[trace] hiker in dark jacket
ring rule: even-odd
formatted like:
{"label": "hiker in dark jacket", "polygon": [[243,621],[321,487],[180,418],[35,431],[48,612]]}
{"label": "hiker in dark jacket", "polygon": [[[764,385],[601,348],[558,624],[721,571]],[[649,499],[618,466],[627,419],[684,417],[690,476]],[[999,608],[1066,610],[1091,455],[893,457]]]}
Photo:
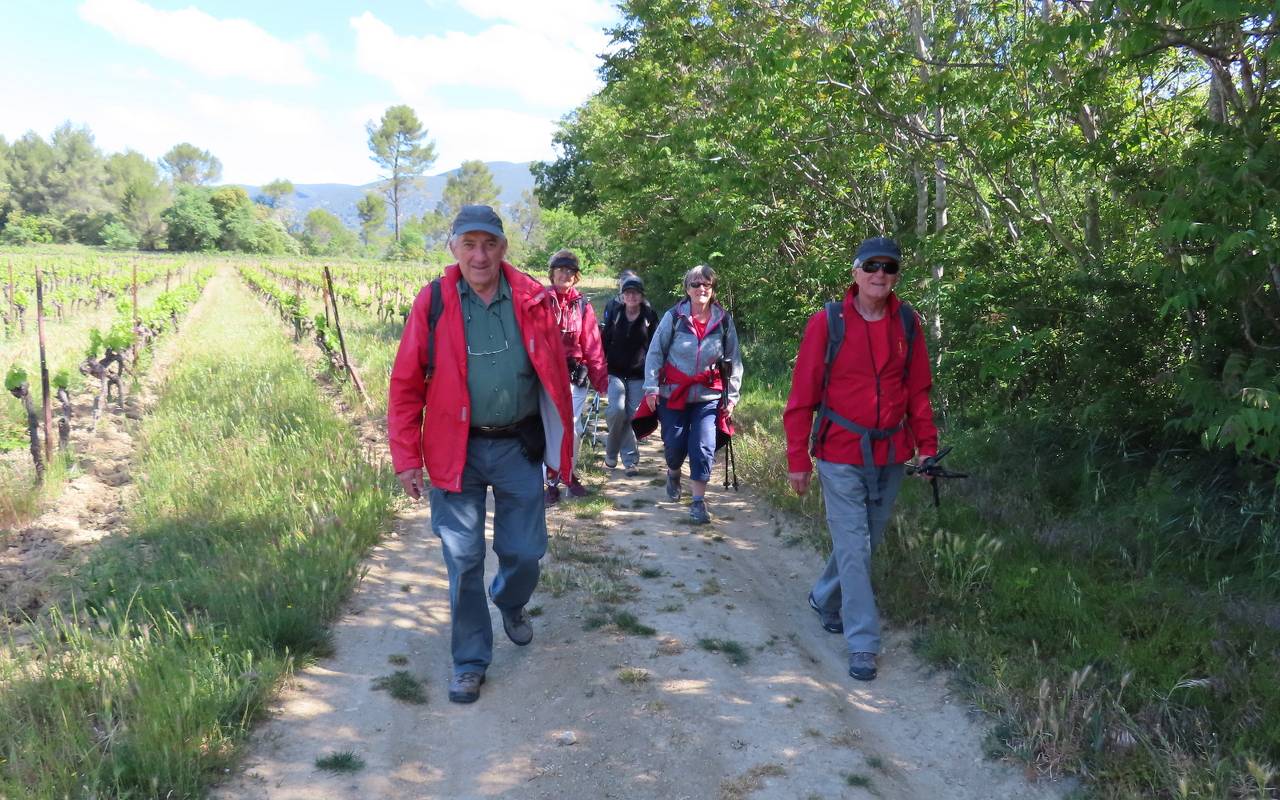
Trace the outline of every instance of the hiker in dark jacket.
{"label": "hiker in dark jacket", "polygon": [[[689,514],[694,523],[709,523],[711,519],[704,498],[714,461],[718,413],[730,417],[737,402],[742,378],[742,365],[737,334],[730,314],[714,299],[715,273],[710,266],[700,265],[686,272],[684,286],[687,297],[662,316],[651,342],[645,365],[644,399],[650,410],[656,410],[661,424],[667,470],[666,492],[673,501],[681,498],[681,467],[688,458],[692,498]],[[732,374],[727,386],[723,385],[717,366],[722,357],[732,363]]]}
{"label": "hiker in dark jacket", "polygon": [[605,467],[615,469],[620,455],[627,477],[638,473],[639,452],[630,419],[643,398],[644,370],[647,351],[658,321],[656,313],[644,297],[644,286],[640,277],[633,275],[623,280],[621,293],[622,305],[609,316],[603,332],[603,343],[608,370],[608,411],[606,416],[608,427],[605,452]]}

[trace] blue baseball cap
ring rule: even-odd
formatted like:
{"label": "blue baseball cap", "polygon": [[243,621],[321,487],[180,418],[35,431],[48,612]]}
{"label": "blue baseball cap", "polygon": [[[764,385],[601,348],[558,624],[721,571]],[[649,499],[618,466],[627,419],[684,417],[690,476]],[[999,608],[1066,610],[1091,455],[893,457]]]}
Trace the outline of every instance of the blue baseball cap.
{"label": "blue baseball cap", "polygon": [[496,213],[489,205],[464,205],[454,219],[451,230],[451,236],[457,236],[470,232],[477,231],[486,232],[502,239],[506,238],[501,218]]}
{"label": "blue baseball cap", "polygon": [[895,240],[885,237],[872,237],[864,240],[859,246],[853,263],[855,268],[872,258],[883,257],[891,258],[896,264],[901,262],[901,249]]}

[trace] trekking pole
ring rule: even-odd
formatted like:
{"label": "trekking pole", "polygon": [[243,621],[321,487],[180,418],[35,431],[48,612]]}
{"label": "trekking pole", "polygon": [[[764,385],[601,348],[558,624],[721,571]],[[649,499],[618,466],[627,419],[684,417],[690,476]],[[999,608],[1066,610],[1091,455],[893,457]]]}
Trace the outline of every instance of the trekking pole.
{"label": "trekking pole", "polygon": [[922,474],[928,477],[931,484],[935,508],[940,507],[939,479],[967,478],[968,474],[948,471],[945,467],[940,466],[938,462],[950,452],[953,447],[949,446],[940,451],[937,455],[925,458],[917,465],[908,465],[906,471],[908,475]]}

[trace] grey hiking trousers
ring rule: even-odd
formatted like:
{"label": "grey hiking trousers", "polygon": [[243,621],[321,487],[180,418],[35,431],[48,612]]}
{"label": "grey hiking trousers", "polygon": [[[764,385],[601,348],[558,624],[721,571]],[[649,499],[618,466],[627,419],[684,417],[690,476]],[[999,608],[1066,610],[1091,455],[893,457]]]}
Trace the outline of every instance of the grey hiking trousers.
{"label": "grey hiking trousers", "polygon": [[[829,462],[819,459],[816,463],[822,487],[833,551],[812,590],[813,600],[823,612],[840,611],[849,652],[879,653],[881,644],[879,617],[871,581],[871,556],[884,536],[905,471],[905,465],[892,465],[864,471],[861,466]],[[871,502],[866,481],[872,472],[878,484],[879,501]]]}

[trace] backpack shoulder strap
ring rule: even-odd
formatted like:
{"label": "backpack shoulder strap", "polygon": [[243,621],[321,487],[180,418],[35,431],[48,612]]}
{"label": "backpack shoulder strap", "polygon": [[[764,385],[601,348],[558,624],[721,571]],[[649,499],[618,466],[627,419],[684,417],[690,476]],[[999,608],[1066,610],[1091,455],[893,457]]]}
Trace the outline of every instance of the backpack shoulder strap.
{"label": "backpack shoulder strap", "polygon": [[906,350],[903,374],[903,384],[907,382],[911,364],[913,344],[917,334],[918,324],[918,316],[910,304],[901,300],[899,310],[899,315],[903,329],[906,345]]}
{"label": "backpack shoulder strap", "polygon": [[823,397],[825,395],[829,380],[832,365],[842,345],[845,333],[845,322],[843,310],[843,302],[839,300],[833,300],[826,303],[824,307],[827,315],[827,344],[824,357],[824,372],[822,385]]}
{"label": "backpack shoulder strap", "polygon": [[424,373],[426,380],[430,380],[434,372],[435,364],[435,329],[438,321],[443,312],[444,304],[441,279],[437,278],[430,283],[431,295],[428,317],[427,352],[427,361]]}

